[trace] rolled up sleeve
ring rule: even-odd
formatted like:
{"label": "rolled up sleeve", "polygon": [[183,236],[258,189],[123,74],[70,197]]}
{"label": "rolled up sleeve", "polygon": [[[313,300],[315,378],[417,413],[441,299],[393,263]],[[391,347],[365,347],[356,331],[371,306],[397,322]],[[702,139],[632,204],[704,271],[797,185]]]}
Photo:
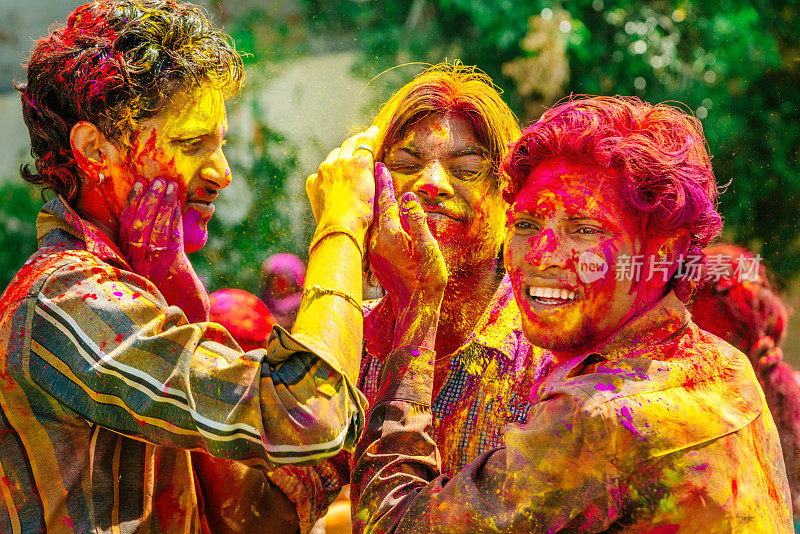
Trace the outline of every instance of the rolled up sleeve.
{"label": "rolled up sleeve", "polygon": [[111,430],[159,445],[206,451],[213,455],[268,469],[282,465],[314,462],[353,448],[363,424],[365,400],[354,386],[355,377],[347,377],[336,357],[300,342],[281,329],[274,330],[268,348],[243,353],[225,329],[214,323],[189,324],[179,308],[167,305],[153,285],[144,278],[95,260],[88,253],[84,261],[72,261],[53,271],[33,297],[28,374],[36,384],[78,416]]}
{"label": "rolled up sleeve", "polygon": [[379,399],[369,413],[365,432],[357,448],[353,477],[354,527],[356,532],[553,532],[577,526],[574,521],[592,521],[584,526],[607,528],[618,514],[617,474],[613,464],[603,413],[587,413],[577,408],[575,400],[566,395],[555,395],[534,405],[525,426],[513,425],[508,428],[506,447],[486,452],[475,459],[452,479],[440,475],[438,450],[430,435],[430,388],[432,369],[424,370],[428,354],[403,348],[389,357],[387,366],[393,368],[381,378]]}

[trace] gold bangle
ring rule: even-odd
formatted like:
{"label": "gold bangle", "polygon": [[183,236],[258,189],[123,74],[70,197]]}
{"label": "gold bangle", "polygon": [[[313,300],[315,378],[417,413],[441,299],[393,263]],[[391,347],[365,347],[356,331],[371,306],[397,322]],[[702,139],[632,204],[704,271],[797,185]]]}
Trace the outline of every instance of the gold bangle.
{"label": "gold bangle", "polygon": [[363,246],[353,231],[345,226],[335,225],[326,228],[315,235],[310,244],[308,249],[310,254],[313,250],[322,240],[331,235],[338,234],[343,234],[349,237],[356,246],[362,259],[364,255]]}
{"label": "gold bangle", "polygon": [[304,297],[308,294],[315,293],[318,295],[330,295],[337,296],[344,299],[355,307],[363,316],[364,312],[362,307],[358,300],[345,292],[319,286],[320,285],[314,285],[305,289],[302,296]]}

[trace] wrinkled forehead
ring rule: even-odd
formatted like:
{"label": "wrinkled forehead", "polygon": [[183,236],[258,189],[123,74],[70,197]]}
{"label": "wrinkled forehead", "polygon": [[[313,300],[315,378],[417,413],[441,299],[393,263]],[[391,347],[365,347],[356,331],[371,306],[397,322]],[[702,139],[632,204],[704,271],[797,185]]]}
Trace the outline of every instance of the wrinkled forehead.
{"label": "wrinkled forehead", "polygon": [[480,140],[475,127],[467,116],[453,112],[420,112],[396,126],[389,132],[383,144],[387,154],[394,148],[401,146],[417,145],[425,141],[444,143],[449,143],[459,147],[468,145],[479,146],[486,149],[485,144]]}

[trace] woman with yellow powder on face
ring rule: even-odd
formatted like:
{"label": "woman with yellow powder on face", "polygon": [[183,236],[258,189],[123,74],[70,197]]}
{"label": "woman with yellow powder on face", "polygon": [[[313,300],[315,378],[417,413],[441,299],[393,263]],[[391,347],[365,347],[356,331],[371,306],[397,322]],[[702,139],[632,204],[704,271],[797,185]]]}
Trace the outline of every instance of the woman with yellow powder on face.
{"label": "woman with yellow powder on face", "polygon": [[[373,123],[379,127],[375,141],[363,151],[373,151],[377,169],[376,180],[387,182],[398,202],[408,192],[419,198],[429,228],[443,254],[449,276],[436,338],[436,360],[433,438],[441,451],[443,471],[454,474],[481,452],[503,445],[503,428],[510,422],[524,422],[529,404],[527,392],[547,363],[546,352],[531,346],[521,333],[520,315],[502,265],[501,252],[506,205],[502,198],[503,181],[498,172],[499,162],[519,132],[516,119],[489,78],[475,68],[456,63],[431,66],[403,87],[384,105]],[[296,504],[303,529],[308,529],[350,478],[347,454],[309,469],[285,468],[272,473],[271,477]],[[403,330],[395,313],[403,298],[386,285],[387,297],[367,304],[364,324],[365,344],[358,386],[370,401],[377,395],[379,378],[393,338]],[[393,242],[370,248],[370,263],[402,264],[407,249]],[[329,172],[346,163],[343,159],[333,166],[330,159],[320,166],[320,172]],[[371,235],[381,235],[376,223]]]}

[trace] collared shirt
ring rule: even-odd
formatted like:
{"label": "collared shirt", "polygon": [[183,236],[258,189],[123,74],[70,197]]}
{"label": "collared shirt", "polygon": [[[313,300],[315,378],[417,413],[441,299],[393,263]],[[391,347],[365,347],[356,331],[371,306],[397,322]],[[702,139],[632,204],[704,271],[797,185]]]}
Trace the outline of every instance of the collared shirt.
{"label": "collared shirt", "polygon": [[152,282],[132,272],[114,243],[93,225],[81,219],[60,197],[45,205],[36,224],[41,247],[25,264],[0,299],[0,532],[200,532],[202,503],[197,491],[189,450],[200,450],[262,469],[323,459],[353,445],[363,423],[363,397],[354,386],[355,376],[346,376],[337,356],[303,335],[291,336],[276,328],[268,348],[243,353],[228,333],[216,323],[189,324],[179,308],[167,304]]}
{"label": "collared shirt", "polygon": [[558,363],[530,393],[533,402],[526,424],[507,427],[504,448],[484,453],[453,477],[439,475],[437,448],[430,436],[431,352],[405,348],[394,353],[381,380],[382,394],[371,408],[365,433],[357,448],[353,477],[354,523],[357,531],[384,532],[731,532],[792,533],[790,498],[777,432],[749,362],[740,351],[693,325],[683,304],[672,293],[653,308],[628,323],[595,351]]}
{"label": "collared shirt", "polygon": [[[442,456],[441,469],[446,474],[455,474],[475,457],[487,450],[502,446],[504,442],[503,428],[510,422],[525,423],[529,408],[529,393],[535,382],[543,375],[551,358],[548,352],[531,345],[522,335],[520,313],[513,296],[509,279],[505,276],[488,306],[461,347],[453,353],[444,381],[433,403],[432,435]],[[309,528],[323,513],[340,488],[350,482],[347,458],[337,458],[338,462],[326,462],[308,469],[284,468],[269,475],[296,504],[303,529]],[[368,303],[364,327],[365,346],[358,385],[371,404],[376,397],[379,377],[390,348],[395,326],[393,313],[386,300]]]}
{"label": "collared shirt", "polygon": [[[525,423],[530,405],[529,393],[534,384],[547,370],[552,356],[546,351],[531,345],[522,333],[520,312],[514,299],[510,281],[505,275],[495,294],[464,343],[452,355],[443,384],[433,399],[431,409],[433,417],[431,435],[439,448],[443,473],[451,477],[482,452],[504,445],[503,428],[510,423]],[[383,365],[390,351],[394,330],[394,315],[386,300],[380,302],[365,320],[365,353],[362,360],[358,385],[372,405],[376,396]]]}

